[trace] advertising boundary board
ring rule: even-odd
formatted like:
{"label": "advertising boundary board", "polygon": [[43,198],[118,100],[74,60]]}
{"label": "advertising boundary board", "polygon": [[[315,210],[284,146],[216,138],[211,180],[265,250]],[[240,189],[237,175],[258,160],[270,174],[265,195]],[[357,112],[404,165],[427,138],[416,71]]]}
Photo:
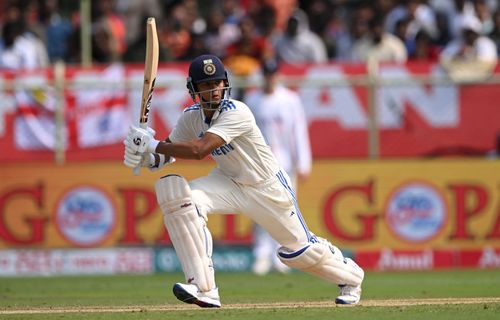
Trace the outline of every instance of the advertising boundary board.
{"label": "advertising boundary board", "polygon": [[[298,186],[299,204],[308,226],[317,235],[325,238],[344,250],[352,251],[365,267],[381,270],[452,267],[498,267],[500,242],[500,161],[493,160],[457,158],[436,160],[344,161],[314,161],[311,177]],[[189,180],[206,174],[214,167],[212,162],[179,161],[158,174],[144,170],[138,178],[118,161],[60,165],[38,162],[32,165],[10,164],[2,167],[2,178],[0,182],[0,250],[27,250],[35,248],[46,250],[71,249],[104,249],[124,247],[162,247],[170,245],[153,189],[154,182],[163,174],[176,173],[184,176]],[[210,215],[208,224],[217,246],[252,245],[252,222],[240,214],[223,215]],[[233,268],[239,267],[232,260],[226,263]]]}

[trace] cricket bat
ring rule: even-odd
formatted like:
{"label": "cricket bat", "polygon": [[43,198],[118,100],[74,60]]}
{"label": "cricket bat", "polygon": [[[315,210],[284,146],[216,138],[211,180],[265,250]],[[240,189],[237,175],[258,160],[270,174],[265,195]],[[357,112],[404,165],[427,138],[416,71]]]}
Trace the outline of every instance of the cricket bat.
{"label": "cricket bat", "polygon": [[[139,123],[139,126],[144,129],[147,129],[148,125],[148,120],[151,103],[157,72],[159,56],[159,48],[155,17],[149,17],[146,24],[147,31],[146,50],[145,63],[144,76]],[[140,167],[136,167],[133,174],[138,175],[140,172]]]}

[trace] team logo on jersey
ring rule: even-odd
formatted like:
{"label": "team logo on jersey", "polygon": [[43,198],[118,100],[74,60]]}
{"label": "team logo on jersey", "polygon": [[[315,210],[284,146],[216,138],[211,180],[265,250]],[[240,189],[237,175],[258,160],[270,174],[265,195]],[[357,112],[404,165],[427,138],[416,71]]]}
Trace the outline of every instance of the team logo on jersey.
{"label": "team logo on jersey", "polygon": [[206,59],[208,60],[203,60],[203,65],[204,63],[203,70],[206,75],[211,75],[215,74],[216,70],[216,67],[213,62],[212,59]]}

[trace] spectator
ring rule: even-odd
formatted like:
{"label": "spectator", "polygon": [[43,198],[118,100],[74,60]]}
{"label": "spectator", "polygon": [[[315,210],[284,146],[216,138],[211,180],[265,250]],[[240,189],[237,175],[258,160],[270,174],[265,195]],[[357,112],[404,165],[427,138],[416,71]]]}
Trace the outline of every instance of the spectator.
{"label": "spectator", "polygon": [[282,29],[278,29],[278,14],[283,14],[283,10],[279,10],[274,6],[264,1],[255,1],[254,4],[249,11],[248,15],[254,22],[258,33],[262,36],[272,40],[276,34],[282,31]]}
{"label": "spectator", "polygon": [[[254,114],[257,123],[263,135],[282,168],[286,171],[290,178],[293,187],[296,191],[297,180],[302,180],[308,177],[311,169],[311,153],[307,122],[300,98],[297,93],[279,85],[277,76],[278,66],[275,60],[268,60],[261,64],[265,82],[263,89],[254,91],[248,95],[246,102]],[[252,268],[253,272],[259,275],[267,274],[273,268],[281,272],[288,272],[288,267],[281,263],[275,253],[279,245],[266,231],[257,225],[254,226],[254,254],[255,260]]]}
{"label": "spectator", "polygon": [[322,41],[321,38],[309,30],[309,24],[306,14],[301,10],[297,8],[289,18],[285,32],[282,36],[278,38],[274,46],[278,57],[281,61],[289,63],[321,63],[327,61],[327,53],[325,45]]}
{"label": "spectator", "polygon": [[259,20],[264,17],[266,20],[271,12],[275,18],[275,20],[273,24],[276,28],[275,32],[282,32],[286,27],[287,22],[289,18],[293,11],[297,9],[297,0],[255,0],[251,1],[248,1],[247,8],[248,15],[255,21],[256,25],[261,26],[264,24]]}
{"label": "spectator", "polygon": [[186,61],[191,60],[200,55],[205,54],[209,51],[205,45],[204,38],[204,34],[192,33],[191,36],[191,40],[190,44],[186,50],[185,50],[183,55],[179,57],[179,60],[184,61]]}
{"label": "spectator", "polygon": [[489,7],[486,0],[475,0],[474,5],[475,11],[477,16],[481,23],[481,30],[480,34],[487,35],[492,32],[493,28],[493,21],[492,12]]}
{"label": "spectator", "polygon": [[439,10],[436,10],[436,25],[439,31],[439,36],[435,39],[433,39],[434,43],[440,47],[444,47],[452,38],[452,34],[450,28],[449,20],[449,16],[447,12]]}
{"label": "spectator", "polygon": [[329,0],[314,0],[308,2],[306,10],[310,24],[310,30],[319,36],[325,45],[327,52],[328,60],[331,56],[333,58],[335,54],[335,40],[337,32],[341,29],[343,30],[344,24],[339,24],[340,20],[335,18],[337,14],[335,6]]}
{"label": "spectator", "polygon": [[195,0],[183,0],[181,1],[172,1],[167,7],[167,13],[168,11],[170,16],[165,19],[173,19],[177,21],[181,24],[181,28],[187,31],[192,34],[203,34],[206,30],[206,21],[200,16],[198,2]]}
{"label": "spectator", "polygon": [[217,7],[218,11],[223,15],[224,23],[227,24],[231,24],[235,26],[237,26],[242,18],[245,16],[245,12],[237,0],[222,0],[222,13],[218,5]]}
{"label": "spectator", "polygon": [[3,49],[0,54],[0,68],[5,69],[19,70],[22,69],[34,69],[48,66],[48,57],[46,49],[42,42],[33,35],[26,31],[26,27],[24,22],[20,20],[15,21],[10,21],[4,24],[2,31],[3,39]]}
{"label": "spectator", "polygon": [[46,0],[42,9],[41,19],[45,27],[47,49],[49,58],[52,63],[58,60],[64,60],[67,55],[67,49],[68,39],[72,32],[72,26],[68,19],[64,18],[59,11],[58,0]]}
{"label": "spectator", "polygon": [[437,29],[435,13],[432,9],[421,0],[405,0],[403,4],[399,5],[389,12],[385,22],[385,29],[391,33],[395,33],[396,23],[400,20],[406,18],[410,19],[407,31],[406,38],[413,40],[417,32],[421,30],[424,30],[434,39],[438,37],[438,29]]}
{"label": "spectator", "polygon": [[139,1],[135,0],[120,0],[116,2],[116,9],[122,18],[124,22],[126,30],[127,30],[125,38],[127,45],[131,45],[139,41],[142,36],[142,28],[137,28],[142,22],[143,24],[144,17],[155,17],[158,23],[163,20],[163,14],[162,9],[158,0],[143,0]]}
{"label": "spectator", "polygon": [[409,17],[405,17],[407,18],[403,18],[397,22],[395,27],[394,34],[395,35],[403,42],[407,51],[408,55],[412,55],[414,53],[415,49],[415,37],[409,37],[408,34],[408,29],[411,23],[411,18]]}
{"label": "spectator", "polygon": [[225,57],[227,47],[238,39],[240,33],[239,29],[238,24],[230,23],[225,22],[224,17],[221,11],[217,8],[213,8],[209,13],[207,20],[207,27],[206,32],[203,38],[203,41],[209,52],[210,52],[220,57]]}
{"label": "spectator", "polygon": [[[144,16],[142,21],[139,22],[135,29],[141,30],[140,36],[132,43],[128,46],[126,51],[123,57],[123,62],[144,63],[146,55],[147,31],[146,25],[148,17]],[[159,40],[159,61],[162,62],[168,61],[169,56],[168,55],[163,42]]]}
{"label": "spectator", "polygon": [[20,5],[21,10],[24,23],[26,27],[26,31],[40,40],[45,46],[46,40],[45,26],[41,23],[39,18],[40,14],[40,6],[39,1],[35,0],[29,0]]}
{"label": "spectator", "polygon": [[126,37],[126,27],[123,18],[118,13],[115,8],[115,0],[101,0],[95,4],[97,4],[97,16],[93,26],[93,54],[95,59],[99,62],[111,62],[120,61],[127,48]]}
{"label": "spectator", "polygon": [[360,6],[362,7],[355,8],[349,20],[348,18],[348,30],[341,30],[337,36],[333,35],[335,40],[335,59],[343,61],[349,61],[353,60],[353,56],[354,44],[362,39],[370,37],[369,22],[372,18],[373,11],[371,7],[367,6]]}
{"label": "spectator", "polygon": [[239,39],[228,47],[226,51],[226,55],[225,64],[232,73],[238,76],[248,76],[259,70],[259,61],[269,58],[273,55],[273,49],[271,43],[267,41],[267,39],[255,33],[255,26],[253,21],[248,16],[240,21],[239,27],[240,29],[240,35]]}
{"label": "spectator", "polygon": [[439,58],[439,50],[437,46],[433,42],[430,36],[423,30],[420,30],[417,34],[415,38],[414,50],[409,56],[409,61],[437,62]]}
{"label": "spectator", "polygon": [[440,62],[451,78],[458,82],[471,82],[480,81],[490,76],[497,62],[497,56],[496,47],[493,41],[487,37],[480,35],[481,29],[481,22],[475,16],[464,16],[461,25],[463,37],[453,41],[446,46],[440,56]]}
{"label": "spectator", "polygon": [[448,11],[448,15],[449,27],[450,33],[453,40],[460,38],[462,33],[461,28],[462,20],[466,17],[474,16],[476,15],[474,7],[473,2],[468,0],[454,0],[452,8]]}
{"label": "spectator", "polygon": [[192,41],[191,33],[185,28],[183,23],[175,18],[165,20],[159,34],[160,42],[162,41],[167,51],[168,60],[180,60],[188,51]]}
{"label": "spectator", "polygon": [[404,63],[407,59],[407,52],[404,43],[396,36],[385,31],[384,26],[383,19],[379,16],[372,19],[370,23],[370,37],[360,39],[354,44],[353,51],[354,60],[361,61],[368,61],[369,58],[373,58],[381,62],[391,62]]}

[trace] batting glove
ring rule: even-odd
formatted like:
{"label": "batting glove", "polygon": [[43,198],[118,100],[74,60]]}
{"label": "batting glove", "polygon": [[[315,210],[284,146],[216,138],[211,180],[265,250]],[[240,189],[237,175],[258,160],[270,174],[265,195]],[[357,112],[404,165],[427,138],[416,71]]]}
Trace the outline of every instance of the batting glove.
{"label": "batting glove", "polygon": [[154,166],[154,156],[150,153],[136,153],[137,146],[133,143],[128,140],[124,140],[123,142],[125,146],[124,160],[124,164],[129,167],[133,168],[141,166],[142,167],[144,166],[149,167],[152,163]]}
{"label": "batting glove", "polygon": [[158,140],[154,139],[155,132],[152,128],[143,129],[135,126],[131,126],[127,136],[126,141],[128,141],[128,146],[132,152],[137,153],[154,152],[159,142]]}

